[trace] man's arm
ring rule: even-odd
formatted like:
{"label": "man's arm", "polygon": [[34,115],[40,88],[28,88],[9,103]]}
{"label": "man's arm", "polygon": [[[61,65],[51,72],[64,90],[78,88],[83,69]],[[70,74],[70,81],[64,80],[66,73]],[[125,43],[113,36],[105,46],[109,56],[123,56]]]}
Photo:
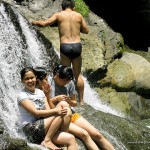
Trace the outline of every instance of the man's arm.
{"label": "man's arm", "polygon": [[54,24],[57,20],[57,13],[56,13],[49,18],[45,20],[38,20],[32,21],[32,25],[41,26],[48,26]]}
{"label": "man's arm", "polygon": [[89,32],[89,30],[88,26],[83,17],[82,18],[81,23],[81,27],[80,32],[86,34],[90,33]]}

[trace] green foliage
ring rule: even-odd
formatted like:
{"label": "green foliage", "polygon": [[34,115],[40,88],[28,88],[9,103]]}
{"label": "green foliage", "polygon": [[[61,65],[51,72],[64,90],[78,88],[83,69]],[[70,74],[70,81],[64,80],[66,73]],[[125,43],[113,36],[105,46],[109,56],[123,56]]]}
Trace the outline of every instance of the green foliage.
{"label": "green foliage", "polygon": [[83,0],[75,0],[75,10],[83,15],[83,17],[88,17],[89,13],[89,11],[90,11],[88,6],[87,6]]}

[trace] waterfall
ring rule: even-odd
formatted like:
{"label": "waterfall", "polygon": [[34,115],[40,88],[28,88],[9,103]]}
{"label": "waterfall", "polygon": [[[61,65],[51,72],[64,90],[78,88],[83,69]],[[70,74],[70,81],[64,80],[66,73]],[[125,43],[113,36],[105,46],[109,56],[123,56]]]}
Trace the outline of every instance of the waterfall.
{"label": "waterfall", "polygon": [[[27,21],[18,13],[15,10],[7,9],[7,4],[5,7],[5,4],[1,3],[0,8],[0,60],[1,58],[0,65],[0,77],[1,75],[0,82],[1,85],[0,90],[0,96],[1,94],[0,101],[1,117],[4,121],[5,125],[8,129],[8,131],[12,136],[16,136],[16,121],[18,120],[19,116],[16,97],[16,91],[20,89],[21,87],[20,75],[20,71],[23,66],[34,66],[32,67],[39,66],[50,66],[49,64],[50,58],[43,43],[38,39],[37,34],[33,29],[31,30],[29,25]],[[16,27],[16,20],[20,24]],[[13,18],[13,20],[11,20],[12,18],[10,17],[12,14]]]}
{"label": "waterfall", "polygon": [[0,74],[1,78],[0,77],[1,88],[0,86],[1,97],[0,104],[1,102],[0,108],[1,106],[1,116],[5,124],[8,128],[11,133],[11,135],[15,135],[15,122],[18,118],[18,110],[16,106],[16,95],[15,97],[16,90],[18,86],[17,83],[19,83],[19,77],[18,73],[21,67],[22,55],[22,50],[23,48],[21,42],[22,44],[20,37],[16,31],[15,28],[8,15],[5,11],[5,7],[1,3],[0,8],[0,26],[1,30],[0,35],[0,59],[1,57],[0,66],[0,70],[1,70]]}
{"label": "waterfall", "polygon": [[[4,3],[0,3],[0,60],[1,58],[0,65],[0,85],[1,83],[0,92],[0,105],[1,113],[0,115],[3,120],[9,134],[14,137],[22,137],[22,135],[18,134],[18,130],[19,130],[17,122],[19,121],[19,113],[17,103],[17,91],[22,88],[20,77],[20,70],[25,66],[32,66],[34,67],[39,66],[43,66],[51,70],[55,61],[57,61],[58,55],[53,48],[44,44],[41,37],[34,28],[30,25],[26,19],[22,17],[19,13],[15,11],[15,9],[10,7]],[[94,109],[106,112],[106,113],[110,113],[114,115],[118,115],[119,113],[104,104],[102,104],[95,91],[90,88],[88,81],[84,77],[85,85],[85,103],[92,106]],[[110,138],[115,139],[109,135]],[[35,145],[30,144],[34,147]],[[42,149],[45,149],[43,148],[39,147]]]}

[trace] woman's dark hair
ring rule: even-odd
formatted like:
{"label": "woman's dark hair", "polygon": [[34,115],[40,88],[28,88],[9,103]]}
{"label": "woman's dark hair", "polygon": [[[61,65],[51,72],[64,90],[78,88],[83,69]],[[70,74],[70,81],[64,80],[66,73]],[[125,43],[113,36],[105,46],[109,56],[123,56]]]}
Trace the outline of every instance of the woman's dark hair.
{"label": "woman's dark hair", "polygon": [[72,10],[75,6],[75,4],[74,0],[63,0],[62,3],[62,9],[65,10],[67,8],[71,8]]}
{"label": "woman's dark hair", "polygon": [[20,72],[21,78],[21,80],[23,80],[25,73],[30,71],[34,73],[35,75],[35,70],[31,67],[27,67],[23,68]]}
{"label": "woman's dark hair", "polygon": [[54,75],[59,74],[59,78],[63,79],[72,80],[73,80],[73,71],[71,67],[69,67],[61,65],[56,64],[55,69],[54,67],[53,75],[56,76]]}
{"label": "woman's dark hair", "polygon": [[47,70],[43,67],[38,67],[34,68],[35,70],[35,72],[37,79],[42,80],[46,78],[47,74]]}

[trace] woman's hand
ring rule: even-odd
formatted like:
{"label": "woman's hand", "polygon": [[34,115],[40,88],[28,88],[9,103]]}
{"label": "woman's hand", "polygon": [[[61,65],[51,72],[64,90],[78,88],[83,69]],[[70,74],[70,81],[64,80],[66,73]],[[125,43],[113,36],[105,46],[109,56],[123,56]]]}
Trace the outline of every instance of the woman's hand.
{"label": "woman's hand", "polygon": [[63,101],[67,101],[65,100],[69,97],[65,95],[59,95],[55,97],[57,102]]}
{"label": "woman's hand", "polygon": [[73,107],[77,106],[77,102],[76,95],[72,95],[72,97],[68,97],[68,95],[65,100],[69,105]]}
{"label": "woman's hand", "polygon": [[57,107],[55,108],[56,110],[57,115],[61,116],[65,116],[66,115],[68,110],[66,110],[68,109],[62,106],[61,107]]}
{"label": "woman's hand", "polygon": [[76,95],[71,96],[73,97],[69,97],[65,95],[58,95],[60,96],[56,96],[52,98],[52,102],[55,103],[57,103],[61,101],[66,101],[69,105],[73,107],[77,106],[77,105]]}
{"label": "woman's hand", "polygon": [[42,86],[42,89],[46,96],[47,97],[48,96],[49,97],[50,96],[51,88],[50,84],[48,83],[46,83],[46,84]]}
{"label": "woman's hand", "polygon": [[69,105],[72,100],[72,97],[68,97],[68,95],[65,99],[65,100]]}

